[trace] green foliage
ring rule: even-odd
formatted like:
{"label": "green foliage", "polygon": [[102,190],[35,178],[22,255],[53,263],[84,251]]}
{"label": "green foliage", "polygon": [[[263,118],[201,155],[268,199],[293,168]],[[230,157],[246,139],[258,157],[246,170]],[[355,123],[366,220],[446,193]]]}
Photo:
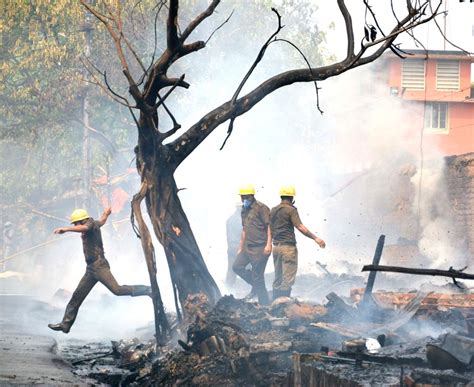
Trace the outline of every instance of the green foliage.
{"label": "green foliage", "polygon": [[[63,217],[71,209],[62,207],[74,205],[74,200],[80,193],[82,173],[83,97],[88,87],[91,125],[112,139],[116,150],[131,143],[129,113],[104,96],[101,90],[85,82],[88,74],[80,59],[84,58],[86,44],[83,30],[87,12],[77,1],[60,0],[50,1],[46,0],[18,1],[7,0],[2,4],[4,12],[0,17],[2,56],[0,76],[0,151],[2,159],[0,200],[3,208],[1,221],[17,219],[32,220],[31,208],[35,208]],[[111,161],[111,149],[93,136],[91,142],[92,178],[103,175],[106,163]],[[105,53],[110,45],[109,40],[92,39],[91,47]]]}
{"label": "green foliage", "polygon": [[2,98],[1,111],[2,117],[1,138],[28,138],[35,141],[41,128],[52,124],[64,115],[65,110],[77,109],[80,105],[79,95],[81,91],[79,79],[82,70],[78,58],[81,54],[84,39],[78,32],[78,20],[83,14],[83,10],[69,1],[26,1],[20,2],[7,0],[3,7],[5,11],[1,16],[2,44],[4,55],[1,66],[0,91]]}

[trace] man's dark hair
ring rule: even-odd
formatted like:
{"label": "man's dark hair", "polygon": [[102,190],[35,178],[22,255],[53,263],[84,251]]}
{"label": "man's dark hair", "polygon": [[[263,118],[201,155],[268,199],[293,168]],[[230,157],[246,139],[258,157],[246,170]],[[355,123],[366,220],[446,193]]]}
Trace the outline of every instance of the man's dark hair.
{"label": "man's dark hair", "polygon": [[293,201],[293,196],[280,196],[281,198],[281,200],[285,200],[291,202]]}

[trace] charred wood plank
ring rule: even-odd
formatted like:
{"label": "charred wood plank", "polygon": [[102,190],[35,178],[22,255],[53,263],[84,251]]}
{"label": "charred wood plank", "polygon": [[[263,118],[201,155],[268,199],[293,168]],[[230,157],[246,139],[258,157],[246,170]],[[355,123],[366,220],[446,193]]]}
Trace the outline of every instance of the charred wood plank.
{"label": "charred wood plank", "polygon": [[375,355],[367,353],[359,353],[344,351],[337,351],[337,353],[341,358],[345,358],[354,359],[354,361],[358,359],[367,362],[380,364],[395,365],[405,365],[419,367],[424,367],[428,366],[427,362],[423,359],[418,357],[410,356],[399,356],[395,357],[383,355]]}
{"label": "charred wood plank", "polygon": [[434,269],[430,269],[412,268],[392,266],[380,265],[376,265],[367,265],[363,266],[362,271],[380,272],[392,272],[419,275],[442,276],[452,278],[453,280],[458,279],[474,280],[474,274],[470,274],[462,272],[462,270],[456,270],[451,267],[447,270]]}
{"label": "charred wood plank", "polygon": [[[365,304],[372,301],[371,296],[376,276],[376,271],[371,271],[368,279],[367,284],[364,295],[363,302],[361,303]],[[385,235],[381,235],[378,240],[376,248],[373,259],[372,266],[378,266],[381,258],[385,239]]]}
{"label": "charred wood plank", "polygon": [[74,366],[85,362],[86,362],[106,357],[113,355],[113,351],[107,351],[109,352],[96,354],[92,356],[80,359],[75,360],[70,363]]}

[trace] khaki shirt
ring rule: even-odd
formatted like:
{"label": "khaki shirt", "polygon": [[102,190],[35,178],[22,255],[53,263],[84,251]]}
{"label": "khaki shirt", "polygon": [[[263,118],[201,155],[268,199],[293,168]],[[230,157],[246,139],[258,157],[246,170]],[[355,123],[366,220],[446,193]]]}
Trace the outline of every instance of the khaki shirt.
{"label": "khaki shirt", "polygon": [[104,252],[101,234],[100,227],[100,223],[92,218],[89,218],[84,225],[89,229],[81,234],[83,245],[83,250],[86,262],[89,264],[95,261],[100,257],[104,257]]}
{"label": "khaki shirt", "polygon": [[283,202],[271,209],[270,217],[271,221],[270,225],[272,234],[273,244],[283,243],[282,244],[296,245],[296,240],[294,231],[294,227],[302,224],[296,207],[288,203]]}
{"label": "khaki shirt", "polygon": [[243,208],[241,213],[243,230],[245,231],[246,235],[245,245],[250,247],[259,245],[262,246],[266,244],[268,235],[268,228],[270,221],[270,210],[266,205],[258,201],[254,200],[249,209]]}

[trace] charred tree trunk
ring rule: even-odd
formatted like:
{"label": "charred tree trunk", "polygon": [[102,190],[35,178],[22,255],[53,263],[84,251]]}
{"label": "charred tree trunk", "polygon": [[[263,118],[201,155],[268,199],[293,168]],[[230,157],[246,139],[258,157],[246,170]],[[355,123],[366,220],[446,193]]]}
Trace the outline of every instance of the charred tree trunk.
{"label": "charred tree trunk", "polygon": [[149,230],[144,221],[141,210],[141,204],[148,191],[148,186],[143,182],[140,191],[133,197],[132,204],[132,224],[135,225],[135,219],[138,224],[138,230],[135,230],[140,238],[148,270],[152,292],[152,296],[154,311],[155,333],[156,340],[160,345],[164,344],[167,340],[170,329],[164,309],[160,291],[156,277],[157,271],[154,248]]}
{"label": "charred tree trunk", "polygon": [[149,191],[147,197],[147,208],[156,234],[164,248],[174,288],[182,305],[188,294],[204,292],[212,303],[216,302],[220,295],[219,289],[207,268],[190,226],[189,222],[181,205],[178,195],[178,190],[173,175],[162,166],[156,166],[154,175],[156,180],[153,184],[154,189]]}
{"label": "charred tree trunk", "polygon": [[[156,130],[150,130],[149,127],[157,127],[157,115],[149,115],[141,113],[139,124],[139,141],[136,149],[137,167],[141,177],[144,196],[148,212],[156,237],[163,247],[165,252],[172,282],[177,312],[180,318],[179,302],[182,305],[189,294],[204,292],[212,303],[216,302],[220,296],[220,292],[214,280],[208,270],[196,241],[178,196],[178,189],[174,177],[174,173],[178,164],[175,160],[175,156],[166,145],[161,144],[163,134]],[[147,261],[150,274],[156,282],[156,268],[154,274],[150,271],[149,258]],[[145,256],[147,256],[147,251],[154,247],[144,246]]]}

